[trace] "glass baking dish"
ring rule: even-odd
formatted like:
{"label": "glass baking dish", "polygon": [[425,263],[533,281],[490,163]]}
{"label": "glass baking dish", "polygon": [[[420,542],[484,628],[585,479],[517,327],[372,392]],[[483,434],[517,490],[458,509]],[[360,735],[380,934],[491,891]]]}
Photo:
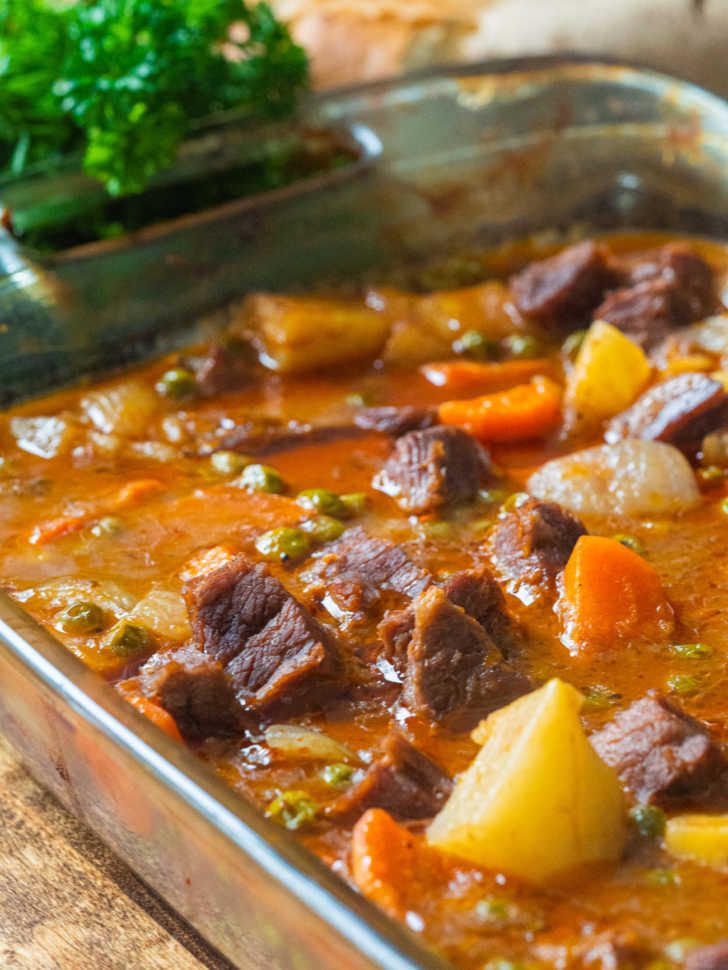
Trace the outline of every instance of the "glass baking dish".
{"label": "glass baking dish", "polygon": [[[158,350],[188,335],[195,316],[253,288],[296,289],[392,274],[392,267],[430,263],[525,233],[636,227],[680,230],[728,238],[728,104],[694,87],[641,69],[579,59],[536,58],[441,71],[346,91],[315,100],[307,108],[306,124],[347,128],[369,149],[359,167],[160,227],[146,240],[101,250],[91,262],[72,252],[46,264],[6,239],[0,244],[0,383],[5,400],[36,394],[54,385]],[[303,970],[442,968],[409,931],[392,923],[283,831],[238,797],[191,754],[162,734],[89,671],[6,595],[0,592],[0,726],[35,776],[237,967]],[[119,273],[125,280],[124,305],[114,309],[117,318],[85,331],[97,308],[83,302],[94,272],[99,295],[113,291]],[[226,262],[209,286],[200,287],[196,271],[210,254],[227,251]],[[168,271],[181,253],[189,260],[183,273]],[[125,275],[129,260],[137,267],[137,279]]]}

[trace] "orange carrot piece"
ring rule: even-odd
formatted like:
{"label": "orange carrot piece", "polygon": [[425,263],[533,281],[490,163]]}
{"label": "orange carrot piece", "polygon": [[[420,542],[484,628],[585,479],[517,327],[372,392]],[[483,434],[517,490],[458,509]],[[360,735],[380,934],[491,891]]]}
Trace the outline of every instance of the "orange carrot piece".
{"label": "orange carrot piece", "polygon": [[178,574],[180,579],[186,583],[200,576],[218,569],[233,559],[238,554],[231,546],[223,545],[217,545],[197,553],[186,562]]}
{"label": "orange carrot piece", "polygon": [[528,440],[542,437],[556,428],[561,420],[561,390],[553,381],[544,378],[528,384],[522,384],[507,390],[471,399],[447,401],[439,406],[439,416],[442,423],[462,427],[484,442],[506,443]]}
{"label": "orange carrot piece", "polygon": [[126,483],[111,499],[107,506],[109,511],[118,511],[128,507],[164,489],[163,483],[156,479],[138,479]]}
{"label": "orange carrot piece", "polygon": [[360,891],[386,912],[395,917],[404,915],[411,901],[422,899],[428,892],[435,891],[438,883],[445,880],[449,868],[447,859],[438,851],[426,845],[421,837],[414,835],[398,823],[383,809],[370,809],[361,816],[354,829],[352,839],[352,872],[354,880]]}
{"label": "orange carrot piece", "polygon": [[674,615],[654,567],[640,555],[614,539],[588,535],[579,538],[566,565],[563,575],[563,588],[557,606],[564,628],[564,639],[575,654],[618,647],[633,638],[648,639],[662,638],[670,633],[674,625]]}
{"label": "orange carrot piece", "polygon": [[135,694],[125,695],[125,699],[142,714],[171,738],[181,742],[183,738],[174,719],[164,708],[143,696]]}
{"label": "orange carrot piece", "polygon": [[31,545],[42,545],[77,531],[81,529],[91,518],[91,513],[81,513],[81,514],[62,516],[40,523],[33,528],[28,540]]}
{"label": "orange carrot piece", "polygon": [[526,381],[537,375],[550,376],[553,372],[553,366],[548,359],[531,359],[529,360],[512,360],[501,362],[481,363],[463,360],[428,363],[420,366],[420,372],[433,385],[446,388],[460,394],[489,393],[504,390]]}

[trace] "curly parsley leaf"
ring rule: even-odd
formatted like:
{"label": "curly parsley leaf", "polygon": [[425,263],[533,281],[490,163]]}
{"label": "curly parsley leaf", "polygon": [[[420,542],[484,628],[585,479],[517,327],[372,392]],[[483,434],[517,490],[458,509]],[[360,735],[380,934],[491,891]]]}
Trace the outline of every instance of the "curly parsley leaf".
{"label": "curly parsley leaf", "polygon": [[283,116],[291,112],[308,79],[307,57],[265,3],[248,6],[239,0],[83,0],[72,6],[58,9],[48,0],[0,0],[0,165],[17,172],[41,158],[82,148],[84,170],[104,183],[112,196],[140,192],[154,175],[172,163],[179,146],[194,122],[220,110],[236,108],[254,115]]}

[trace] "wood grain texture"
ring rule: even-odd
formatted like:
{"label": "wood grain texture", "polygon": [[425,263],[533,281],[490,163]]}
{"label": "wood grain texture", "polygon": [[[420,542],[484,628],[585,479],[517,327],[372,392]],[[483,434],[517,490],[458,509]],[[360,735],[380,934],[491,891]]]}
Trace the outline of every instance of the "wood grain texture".
{"label": "wood grain texture", "polygon": [[208,949],[195,933],[175,916],[142,882],[81,824],[67,812],[27,774],[0,735],[0,966],[5,970],[200,970],[229,970],[231,965]]}

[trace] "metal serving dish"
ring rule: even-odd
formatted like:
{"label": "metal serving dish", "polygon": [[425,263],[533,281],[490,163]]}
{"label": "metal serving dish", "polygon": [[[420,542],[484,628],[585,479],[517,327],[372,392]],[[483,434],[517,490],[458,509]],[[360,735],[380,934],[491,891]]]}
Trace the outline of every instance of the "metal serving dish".
{"label": "metal serving dish", "polygon": [[[193,316],[252,288],[289,289],[386,272],[392,263],[415,262],[535,231],[580,226],[587,230],[614,227],[667,228],[728,238],[728,104],[694,87],[647,71],[573,59],[529,59],[438,72],[334,94],[311,103],[304,123],[348,128],[365,148],[359,164],[326,177],[152,229],[145,237],[41,262],[7,239],[0,243],[0,259],[7,275],[0,282],[0,383],[6,399],[38,393],[56,383],[155,349],[181,337]],[[442,967],[405,929],[389,921],[283,832],[233,793],[190,753],[163,736],[3,594],[0,598],[0,726],[35,775],[236,966],[319,970]],[[112,292],[119,304],[106,306]]]}

